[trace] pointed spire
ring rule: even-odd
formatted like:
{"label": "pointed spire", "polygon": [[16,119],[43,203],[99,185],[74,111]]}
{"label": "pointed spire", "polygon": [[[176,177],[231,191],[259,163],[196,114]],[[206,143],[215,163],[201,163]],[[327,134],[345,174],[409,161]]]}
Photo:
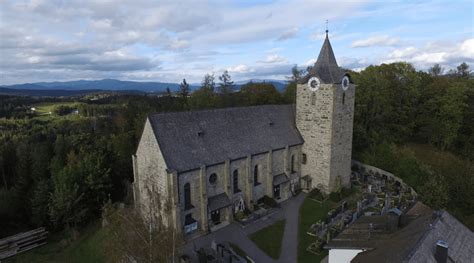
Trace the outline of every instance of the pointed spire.
{"label": "pointed spire", "polygon": [[323,45],[320,51],[317,61],[315,65],[334,67],[338,67],[338,65],[334,55],[332,47],[329,40],[328,34],[328,30],[326,30],[326,37],[324,41]]}
{"label": "pointed spire", "polygon": [[329,38],[328,33],[328,29],[326,29],[326,36],[322,47],[319,54],[318,58],[316,62],[308,74],[308,78],[314,76],[318,76],[323,83],[340,83],[344,74],[343,70],[338,66]]}

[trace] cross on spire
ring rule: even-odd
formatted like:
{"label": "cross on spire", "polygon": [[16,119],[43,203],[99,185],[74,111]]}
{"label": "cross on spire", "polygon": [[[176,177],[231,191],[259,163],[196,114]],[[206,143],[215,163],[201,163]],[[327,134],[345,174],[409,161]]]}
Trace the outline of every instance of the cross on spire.
{"label": "cross on spire", "polygon": [[328,35],[328,19],[326,19],[326,38]]}

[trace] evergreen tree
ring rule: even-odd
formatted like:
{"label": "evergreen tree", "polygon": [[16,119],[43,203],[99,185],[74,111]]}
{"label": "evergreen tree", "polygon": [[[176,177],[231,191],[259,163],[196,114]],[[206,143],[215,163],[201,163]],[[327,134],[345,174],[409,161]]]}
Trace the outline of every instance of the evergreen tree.
{"label": "evergreen tree", "polygon": [[215,86],[215,78],[213,74],[206,74],[203,79],[201,84],[201,88],[207,89],[211,91],[212,92],[214,92]]}
{"label": "evergreen tree", "polygon": [[183,102],[183,105],[186,107],[188,107],[188,99],[190,92],[190,87],[188,83],[187,83],[185,79],[184,78],[181,84],[180,82],[180,87],[179,94]]}
{"label": "evergreen tree", "polygon": [[220,91],[218,91],[222,94],[228,94],[232,93],[232,90],[234,82],[232,80],[227,70],[226,69],[220,77],[219,75],[219,80],[222,82],[218,85],[220,86]]}
{"label": "evergreen tree", "polygon": [[435,64],[434,66],[429,69],[429,73],[433,76],[436,77],[442,75],[444,70],[439,64]]}
{"label": "evergreen tree", "polygon": [[461,77],[461,78],[468,79],[470,75],[470,71],[469,66],[467,63],[463,62],[457,68],[457,75]]}

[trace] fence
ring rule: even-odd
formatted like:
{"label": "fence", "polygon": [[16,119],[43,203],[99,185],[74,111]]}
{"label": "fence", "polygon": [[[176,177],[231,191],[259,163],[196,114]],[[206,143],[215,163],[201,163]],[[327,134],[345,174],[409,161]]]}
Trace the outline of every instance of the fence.
{"label": "fence", "polygon": [[13,256],[19,253],[24,252],[39,246],[46,244],[46,240],[48,233],[43,226],[42,227],[30,231],[21,233],[1,239],[0,240],[0,260]]}

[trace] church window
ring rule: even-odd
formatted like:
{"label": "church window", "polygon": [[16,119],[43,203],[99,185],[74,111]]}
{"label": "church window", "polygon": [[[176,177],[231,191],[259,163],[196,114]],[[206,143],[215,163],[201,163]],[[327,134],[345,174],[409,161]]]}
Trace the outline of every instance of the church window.
{"label": "church window", "polygon": [[314,91],[311,95],[311,105],[315,105],[316,103],[316,95]]}
{"label": "church window", "polygon": [[303,153],[302,156],[302,164],[306,164],[307,162],[307,155]]}
{"label": "church window", "polygon": [[233,171],[233,192],[236,193],[240,192],[240,190],[238,186],[238,171],[237,169]]}
{"label": "church window", "polygon": [[295,155],[292,155],[291,158],[291,171],[292,173],[296,172],[295,169]]}
{"label": "church window", "polygon": [[217,180],[217,175],[214,173],[212,173],[209,178],[209,183],[213,185],[215,185]]}
{"label": "church window", "polygon": [[259,173],[259,169],[258,165],[255,165],[254,168],[254,186],[258,185],[260,184],[258,179]]}
{"label": "church window", "polygon": [[185,210],[187,210],[193,207],[191,203],[191,190],[190,183],[186,183],[184,186],[184,194]]}

